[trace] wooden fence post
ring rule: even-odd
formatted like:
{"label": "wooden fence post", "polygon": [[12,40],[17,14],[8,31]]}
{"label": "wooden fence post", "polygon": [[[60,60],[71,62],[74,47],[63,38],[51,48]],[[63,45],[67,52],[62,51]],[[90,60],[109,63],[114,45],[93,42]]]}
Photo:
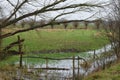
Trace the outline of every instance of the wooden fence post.
{"label": "wooden fence post", "polygon": [[94,54],[93,59],[95,59],[96,52],[94,48]]}
{"label": "wooden fence post", "polygon": [[[95,58],[96,52],[94,48],[94,53],[93,58],[94,62],[95,60],[96,56]],[[94,67],[95,69],[95,65],[94,63]]]}
{"label": "wooden fence post", "polygon": [[104,44],[104,52],[106,53],[107,52],[106,47]]}
{"label": "wooden fence post", "polygon": [[75,57],[73,55],[73,79],[71,80],[75,80]]}
{"label": "wooden fence post", "polygon": [[46,68],[48,68],[48,59],[46,57]]}
{"label": "wooden fence post", "polygon": [[80,70],[79,65],[80,67],[79,59],[79,55],[78,57],[78,80],[79,80],[79,76],[80,74],[79,73],[79,68]]}
{"label": "wooden fence post", "polygon": [[20,69],[22,66],[22,45],[20,41],[20,36],[18,34],[18,42],[19,42],[18,46],[18,50],[20,55],[20,59],[19,64],[20,62]]}
{"label": "wooden fence post", "polygon": [[47,71],[48,65],[48,58],[46,58],[46,80],[48,80],[48,69]]}

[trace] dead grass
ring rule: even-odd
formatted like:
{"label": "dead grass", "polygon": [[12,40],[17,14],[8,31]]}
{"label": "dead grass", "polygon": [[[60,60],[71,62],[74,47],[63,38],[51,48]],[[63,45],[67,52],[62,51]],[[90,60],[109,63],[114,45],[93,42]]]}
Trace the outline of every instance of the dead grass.
{"label": "dead grass", "polygon": [[79,65],[85,69],[87,69],[91,67],[91,62],[88,61],[87,64],[84,62]]}

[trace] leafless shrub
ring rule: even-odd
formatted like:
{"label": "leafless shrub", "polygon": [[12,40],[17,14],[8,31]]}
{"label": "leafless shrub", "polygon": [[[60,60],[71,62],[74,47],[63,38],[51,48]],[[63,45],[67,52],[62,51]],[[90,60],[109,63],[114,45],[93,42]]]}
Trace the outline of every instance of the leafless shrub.
{"label": "leafless shrub", "polygon": [[108,16],[105,26],[108,26],[108,28],[104,27],[107,33],[110,33],[109,37],[108,35],[109,41],[113,44],[111,44],[114,50],[114,54],[116,55],[119,60],[120,58],[120,25],[119,27],[120,23],[120,1],[118,0],[111,0],[112,5],[111,3],[110,6],[111,11]]}
{"label": "leafless shrub", "polygon": [[77,29],[79,25],[79,23],[78,22],[74,22],[73,25],[75,29]]}
{"label": "leafless shrub", "polygon": [[101,20],[97,20],[95,21],[96,29],[99,29],[100,28]]}
{"label": "leafless shrub", "polygon": [[86,21],[84,21],[85,29],[88,29],[88,22]]}

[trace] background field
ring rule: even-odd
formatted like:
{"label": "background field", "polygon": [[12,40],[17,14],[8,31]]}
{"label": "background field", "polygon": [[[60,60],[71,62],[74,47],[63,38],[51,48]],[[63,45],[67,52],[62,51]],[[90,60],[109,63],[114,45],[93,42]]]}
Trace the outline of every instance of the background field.
{"label": "background field", "polygon": [[[99,33],[102,33],[97,30],[86,29],[88,30],[81,29],[83,30],[79,29],[65,29],[67,30],[63,29],[40,29],[38,30],[34,30],[18,34],[11,37],[7,38],[3,40],[3,46],[5,46],[12,42],[17,41],[17,35],[20,35],[21,37],[21,38],[25,39],[25,43],[24,41],[23,46],[25,52],[48,52],[46,51],[51,52],[49,51],[56,52],[61,52],[62,50],[62,52],[66,51],[64,52],[70,51],[77,52],[81,52],[90,50],[97,49],[104,46],[104,45],[108,43],[107,39],[101,34]],[[18,49],[16,48],[18,47],[14,48],[12,49]]]}

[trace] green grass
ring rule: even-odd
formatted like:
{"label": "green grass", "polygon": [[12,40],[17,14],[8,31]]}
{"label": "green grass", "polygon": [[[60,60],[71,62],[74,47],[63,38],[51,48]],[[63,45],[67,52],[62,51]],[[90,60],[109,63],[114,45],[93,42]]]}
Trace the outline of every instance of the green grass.
{"label": "green grass", "polygon": [[120,63],[119,63],[115,64],[115,65],[110,67],[109,69],[107,68],[106,70],[97,72],[97,73],[92,74],[84,79],[85,80],[120,80]]}
{"label": "green grass", "polygon": [[[22,36],[20,37],[26,40],[25,41],[23,44],[23,50],[26,54],[24,56],[30,55],[33,56],[47,57],[56,58],[62,58],[67,57],[78,56],[78,55],[83,57],[88,56],[90,56],[85,53],[78,53],[74,52],[70,53],[60,53],[40,54],[28,54],[33,51],[34,52],[38,52],[42,50],[53,50],[70,49],[76,49],[82,52],[90,50],[97,49],[103,47],[103,45],[107,44],[108,42],[105,37],[101,35],[100,36],[96,36],[94,35],[100,32],[96,30],[82,30],[66,29],[68,30],[62,29],[41,29],[38,31],[32,30],[27,32],[21,33],[8,38],[5,38],[3,41],[3,45],[4,47],[10,43],[16,41],[17,41],[17,35],[18,35]],[[19,56],[17,55],[9,57],[7,59],[0,62],[0,66],[9,65],[7,64],[12,64],[19,61]],[[25,62],[26,60],[29,61],[31,63],[36,64],[36,62],[43,63],[45,62],[45,60],[39,59],[23,59]],[[17,49],[17,46],[11,49]]]}
{"label": "green grass", "polygon": [[[48,29],[42,29],[38,31],[36,31],[34,30],[18,34],[11,37],[7,38],[3,40],[3,45],[4,47],[10,43],[17,40],[17,35],[20,35],[21,37],[21,38],[25,39],[25,42],[23,43],[24,47],[24,51],[27,52],[35,51],[48,50],[53,50],[70,49],[75,49],[81,51],[81,52],[90,50],[97,49],[108,43],[108,42],[102,35],[100,36],[95,36],[96,33],[100,33],[96,30],[72,30],[74,29],[70,30],[71,29],[66,30],[62,29],[52,29],[54,30]],[[18,49],[16,48],[18,47],[14,48],[14,49]]]}

